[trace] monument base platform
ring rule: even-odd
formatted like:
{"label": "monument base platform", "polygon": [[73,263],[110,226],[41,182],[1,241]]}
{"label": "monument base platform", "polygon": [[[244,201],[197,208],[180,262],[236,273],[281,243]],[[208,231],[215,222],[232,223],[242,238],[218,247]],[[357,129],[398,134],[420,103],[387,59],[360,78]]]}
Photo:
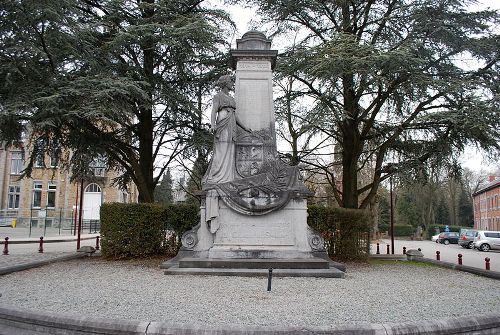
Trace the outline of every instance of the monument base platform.
{"label": "monument base platform", "polygon": [[311,254],[312,258],[286,258],[282,259],[270,258],[209,258],[203,253],[188,251],[181,251],[177,256],[163,263],[160,268],[165,269],[164,273],[167,275],[204,275],[227,276],[267,276],[270,268],[273,268],[273,276],[278,277],[312,277],[335,278],[344,278],[346,269],[344,264],[335,262],[330,259],[325,252],[316,252]]}
{"label": "monument base platform", "polygon": [[[267,277],[269,272],[268,269],[258,269],[236,268],[179,268],[178,266],[174,266],[164,271],[165,275],[201,275],[224,276],[258,277]],[[321,269],[273,269],[272,277],[309,277],[332,278],[345,278],[345,273],[335,268]]]}

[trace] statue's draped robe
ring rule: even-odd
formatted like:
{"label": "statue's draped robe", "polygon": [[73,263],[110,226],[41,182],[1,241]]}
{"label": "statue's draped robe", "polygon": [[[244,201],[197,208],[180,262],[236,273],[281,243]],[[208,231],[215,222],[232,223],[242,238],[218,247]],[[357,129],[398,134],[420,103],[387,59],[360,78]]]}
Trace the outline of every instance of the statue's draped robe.
{"label": "statue's draped robe", "polygon": [[214,149],[213,156],[207,171],[202,181],[202,185],[207,186],[231,181],[235,179],[235,145],[234,138],[236,134],[236,121],[235,110],[236,104],[234,98],[228,95],[223,92],[219,92],[214,98],[214,104],[213,108],[218,112],[218,116],[215,128],[214,141]]}
{"label": "statue's draped robe", "polygon": [[[213,97],[213,109],[217,114],[217,121],[215,127],[213,156],[206,173],[202,180],[203,189],[211,188],[214,185],[229,182],[235,179],[235,143],[234,139],[236,134],[236,117],[235,112],[236,104],[234,98],[221,91]],[[215,233],[219,227],[219,223],[217,219],[219,211],[218,198],[218,192],[212,189],[208,191],[206,199],[206,222],[209,224],[211,233]]]}

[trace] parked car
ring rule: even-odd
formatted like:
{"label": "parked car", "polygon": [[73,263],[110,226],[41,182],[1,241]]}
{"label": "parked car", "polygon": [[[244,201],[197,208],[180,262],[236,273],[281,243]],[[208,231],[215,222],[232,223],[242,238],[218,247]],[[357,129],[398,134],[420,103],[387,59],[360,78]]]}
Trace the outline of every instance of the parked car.
{"label": "parked car", "polygon": [[472,249],[474,246],[474,239],[477,233],[477,230],[471,230],[465,230],[460,236],[459,241],[458,239],[458,244],[464,248],[467,248]]}
{"label": "parked car", "polygon": [[500,232],[498,231],[478,231],[475,238],[474,239],[474,248],[476,248],[482,251],[488,251],[491,249],[495,249],[500,250]]}
{"label": "parked car", "polygon": [[439,234],[434,235],[431,237],[431,241],[434,242],[438,243],[438,241],[437,241],[439,237],[439,235],[442,233],[437,233]]}
{"label": "parked car", "polygon": [[441,232],[439,236],[437,242],[440,243],[447,245],[451,243],[454,244],[458,244],[459,234],[458,232]]}

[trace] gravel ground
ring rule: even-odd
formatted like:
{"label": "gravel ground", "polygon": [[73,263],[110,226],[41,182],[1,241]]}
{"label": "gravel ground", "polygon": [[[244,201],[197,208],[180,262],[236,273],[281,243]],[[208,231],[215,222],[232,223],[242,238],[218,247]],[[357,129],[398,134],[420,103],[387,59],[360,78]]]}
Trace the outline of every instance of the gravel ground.
{"label": "gravel ground", "polygon": [[429,266],[409,264],[367,265],[348,265],[348,273],[345,279],[294,278],[274,278],[272,292],[266,292],[267,278],[192,276],[165,276],[158,268],[121,262],[108,262],[95,257],[83,260],[69,261],[0,277],[0,303],[3,307],[36,310],[48,312],[149,321],[166,321],[196,325],[207,325],[316,326],[326,326],[331,325],[415,321],[466,315],[479,315],[484,313],[500,311],[500,281],[477,276],[472,274]]}

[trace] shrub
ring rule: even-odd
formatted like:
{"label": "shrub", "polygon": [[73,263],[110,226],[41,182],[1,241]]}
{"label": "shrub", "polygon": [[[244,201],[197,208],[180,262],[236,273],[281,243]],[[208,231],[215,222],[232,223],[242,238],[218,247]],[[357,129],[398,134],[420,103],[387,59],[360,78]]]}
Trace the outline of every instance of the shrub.
{"label": "shrub", "polygon": [[176,254],[181,246],[181,238],[184,233],[192,228],[199,223],[199,206],[188,204],[171,204],[166,206],[166,211],[167,213],[164,227],[165,231],[170,232],[169,237],[170,237],[167,241],[167,253],[172,255]]}
{"label": "shrub", "polygon": [[[416,231],[416,228],[410,225],[394,225],[394,236],[400,237],[404,236],[405,237],[413,235]],[[390,228],[389,226],[389,230],[390,232]]]}
{"label": "shrub", "polygon": [[176,253],[180,245],[180,238],[183,233],[198,223],[198,207],[186,205],[134,204],[112,203],[106,203],[101,206],[101,234],[102,252],[104,256],[117,258],[134,257],[145,257],[153,255],[163,254],[167,252]]}
{"label": "shrub", "polygon": [[368,259],[369,255],[371,218],[369,212],[364,210],[338,208],[315,206],[309,206],[308,211],[308,225],[324,237],[327,250],[329,256],[335,259],[344,261],[349,260],[354,260],[363,261]]}

